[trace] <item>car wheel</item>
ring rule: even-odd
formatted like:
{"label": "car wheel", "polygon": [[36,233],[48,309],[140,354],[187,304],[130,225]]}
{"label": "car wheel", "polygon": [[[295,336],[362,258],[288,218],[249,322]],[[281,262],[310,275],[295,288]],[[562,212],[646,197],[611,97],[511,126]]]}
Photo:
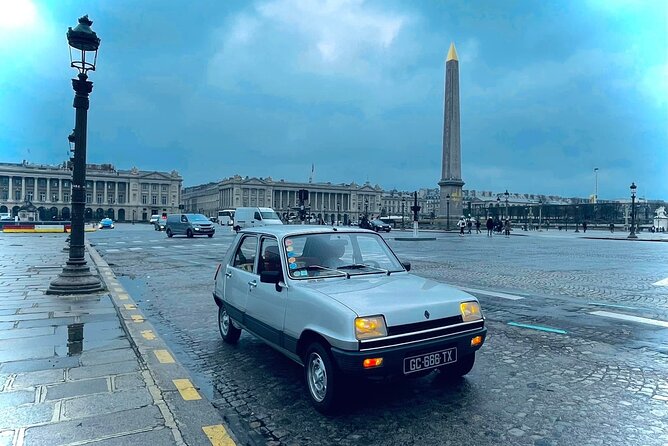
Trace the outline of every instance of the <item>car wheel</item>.
{"label": "car wheel", "polygon": [[173,234],[170,228],[167,228],[166,231],[166,233],[169,238],[173,237]]}
{"label": "car wheel", "polygon": [[232,344],[236,344],[241,334],[241,329],[234,326],[231,319],[223,304],[219,307],[218,318],[218,325],[221,336],[226,343]]}
{"label": "car wheel", "polygon": [[316,342],[307,347],[304,363],[305,379],[311,403],[320,412],[324,414],[330,414],[336,411],[341,393],[338,389],[339,383],[342,379],[340,374],[336,369],[328,350],[320,343]]}
{"label": "car wheel", "polygon": [[208,237],[211,238],[213,237],[213,234],[208,234]]}
{"label": "car wheel", "polygon": [[158,231],[156,230],[158,230],[158,226],[154,225],[154,230]]}
{"label": "car wheel", "polygon": [[441,368],[440,371],[446,378],[458,378],[463,376],[469,373],[472,369],[474,365],[475,361],[475,352],[461,357],[452,365]]}
{"label": "car wheel", "polygon": [[187,229],[186,235],[188,238],[192,238],[193,236],[193,234],[191,230],[189,229]]}
{"label": "car wheel", "polygon": [[235,232],[239,232],[240,228],[241,230],[240,226],[236,225],[238,226],[234,226],[233,228]]}

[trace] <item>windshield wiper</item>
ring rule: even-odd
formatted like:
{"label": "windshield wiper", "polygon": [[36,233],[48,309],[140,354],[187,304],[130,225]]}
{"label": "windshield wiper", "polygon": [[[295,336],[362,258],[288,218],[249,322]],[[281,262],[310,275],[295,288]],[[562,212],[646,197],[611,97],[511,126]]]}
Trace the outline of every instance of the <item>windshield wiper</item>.
{"label": "windshield wiper", "polygon": [[358,264],[356,263],[354,264],[345,265],[337,267],[338,270],[345,269],[350,269],[354,270],[361,269],[367,269],[365,268],[376,270],[371,273],[375,273],[376,271],[386,273],[386,275],[389,271],[385,269],[368,265],[364,264]]}

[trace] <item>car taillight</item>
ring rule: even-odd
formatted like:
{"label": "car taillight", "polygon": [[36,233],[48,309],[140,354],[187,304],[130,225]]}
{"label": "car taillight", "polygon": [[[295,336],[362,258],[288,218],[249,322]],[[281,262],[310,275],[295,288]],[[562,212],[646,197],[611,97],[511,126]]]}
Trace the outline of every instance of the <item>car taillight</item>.
{"label": "car taillight", "polygon": [[218,264],[214,277],[214,281],[218,280],[217,279],[217,276],[221,268],[222,264]]}

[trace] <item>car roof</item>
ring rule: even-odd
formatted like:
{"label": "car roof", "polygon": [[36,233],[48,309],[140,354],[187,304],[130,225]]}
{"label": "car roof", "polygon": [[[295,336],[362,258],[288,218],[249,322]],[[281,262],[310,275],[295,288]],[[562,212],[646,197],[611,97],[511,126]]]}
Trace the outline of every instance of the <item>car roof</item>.
{"label": "car roof", "polygon": [[346,226],[336,227],[313,225],[269,225],[265,226],[255,227],[243,229],[239,233],[252,233],[272,235],[278,238],[298,234],[315,234],[322,233],[326,234],[341,233],[349,233],[353,232],[358,233],[375,233],[369,230]]}

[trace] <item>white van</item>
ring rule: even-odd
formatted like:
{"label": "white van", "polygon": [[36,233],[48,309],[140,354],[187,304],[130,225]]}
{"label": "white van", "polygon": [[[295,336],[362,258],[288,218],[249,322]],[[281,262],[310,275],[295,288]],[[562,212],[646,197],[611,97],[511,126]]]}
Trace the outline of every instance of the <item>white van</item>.
{"label": "white van", "polygon": [[261,207],[240,207],[235,210],[234,217],[234,230],[237,231],[244,228],[261,226],[283,224],[278,215],[273,209]]}

